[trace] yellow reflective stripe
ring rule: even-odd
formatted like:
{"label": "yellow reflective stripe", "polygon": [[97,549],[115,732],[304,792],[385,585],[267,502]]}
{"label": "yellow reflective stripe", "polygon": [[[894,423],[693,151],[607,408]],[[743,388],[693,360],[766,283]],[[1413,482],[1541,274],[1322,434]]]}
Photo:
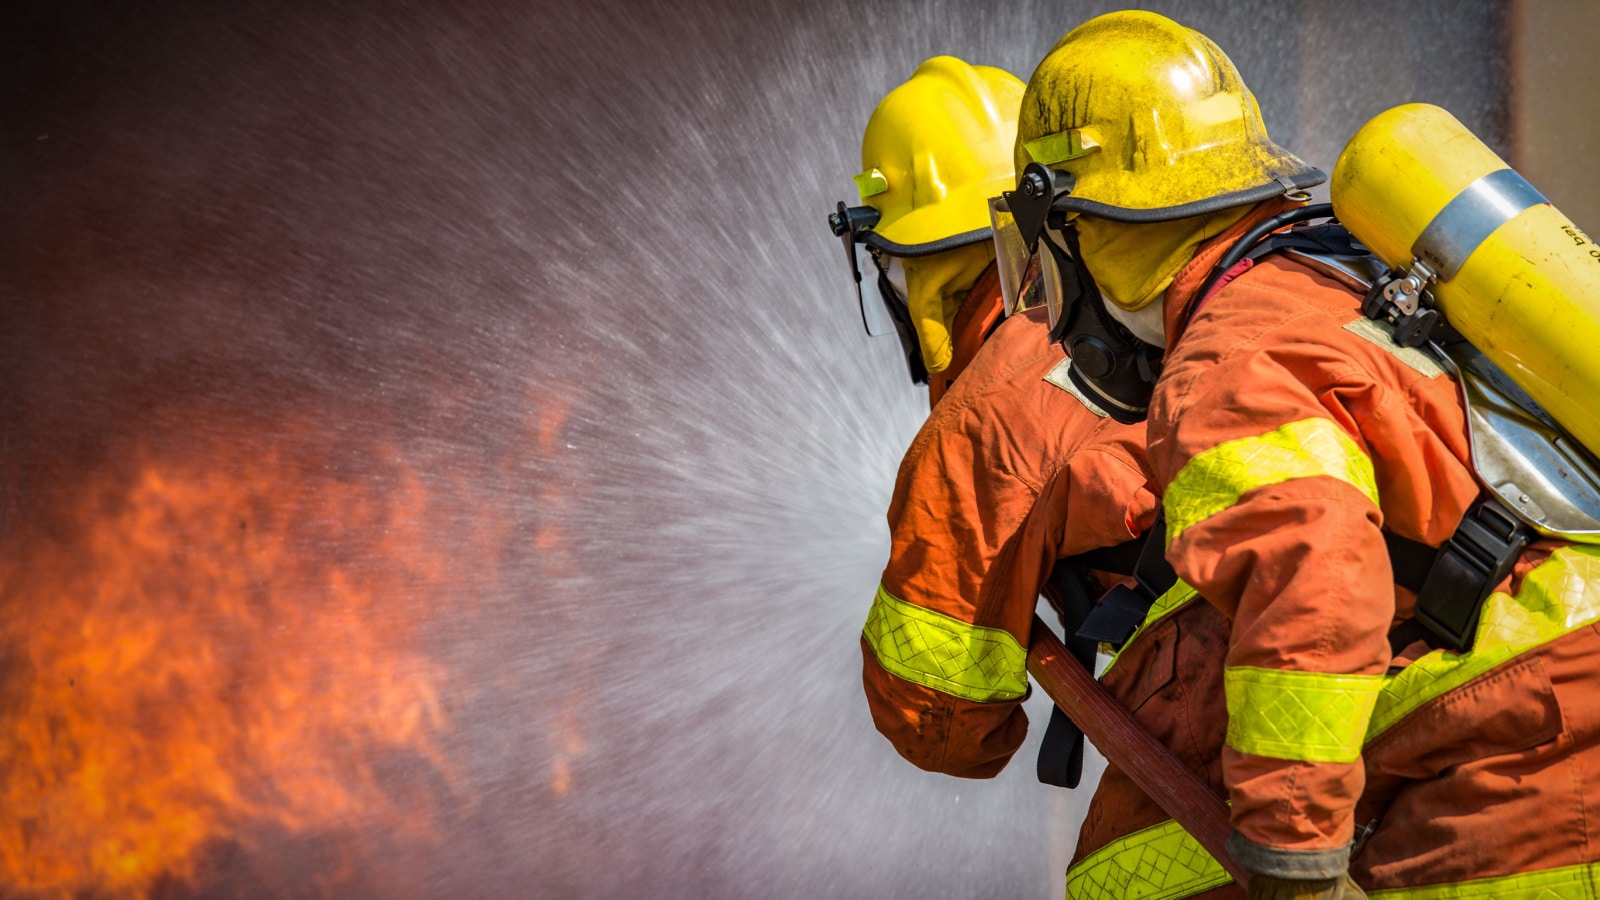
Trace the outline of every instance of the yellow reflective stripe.
{"label": "yellow reflective stripe", "polygon": [[1313,418],[1289,423],[1264,435],[1227,441],[1196,455],[1183,467],[1167,489],[1164,500],[1169,545],[1189,527],[1237,503],[1240,497],[1250,490],[1299,478],[1328,476],[1353,485],[1376,504],[1379,499],[1371,460],[1345,431],[1329,419]]}
{"label": "yellow reflective stripe", "polygon": [[893,597],[881,585],[862,633],[884,669],[896,676],[957,697],[978,702],[1010,700],[1022,697],[1027,689],[1026,664],[1027,650],[1009,633],[1001,629],[979,627]]}
{"label": "yellow reflective stripe", "polygon": [[1082,129],[1077,129],[1050,134],[1025,143],[1024,149],[1034,161],[1050,166],[1088,155],[1101,148],[1099,143]]}
{"label": "yellow reflective stripe", "polygon": [[1207,851],[1175,821],[1169,820],[1110,842],[1068,869],[1066,880],[1066,897],[1070,900],[1123,900],[1128,897],[1143,900],[1176,900],[1231,882],[1231,878]]}
{"label": "yellow reflective stripe", "polygon": [[1548,560],[1525,576],[1516,597],[1498,591],[1486,600],[1473,646],[1465,655],[1433,650],[1383,682],[1368,730],[1369,741],[1432,699],[1461,686],[1525,652],[1600,620],[1600,547],[1572,546],[1556,550]]}
{"label": "yellow reflective stripe", "polygon": [[1134,633],[1122,644],[1122,648],[1114,651],[1111,659],[1099,677],[1103,679],[1120,658],[1122,651],[1131,646],[1146,631],[1162,619],[1176,612],[1191,600],[1198,596],[1196,589],[1179,579],[1153,603],[1144,620]]}
{"label": "yellow reflective stripe", "polygon": [[878,168],[872,168],[853,176],[853,180],[858,189],[860,196],[863,200],[889,190],[889,186],[885,176]]}
{"label": "yellow reflective stripe", "polygon": [[1368,893],[1369,900],[1591,900],[1600,895],[1600,863],[1590,863],[1506,876],[1486,878],[1463,882],[1412,888],[1373,891]]}
{"label": "yellow reflective stripe", "polygon": [[1383,679],[1381,675],[1346,675],[1248,667],[1231,667],[1224,669],[1224,685],[1229,718],[1226,743],[1241,752],[1273,758],[1311,762],[1349,763],[1357,760]]}

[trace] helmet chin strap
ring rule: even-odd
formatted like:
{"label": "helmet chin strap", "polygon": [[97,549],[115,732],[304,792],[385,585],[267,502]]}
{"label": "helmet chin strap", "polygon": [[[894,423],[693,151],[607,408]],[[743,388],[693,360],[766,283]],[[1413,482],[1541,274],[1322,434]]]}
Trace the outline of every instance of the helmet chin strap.
{"label": "helmet chin strap", "polygon": [[[883,304],[891,316],[904,353],[911,381],[915,384],[928,384],[929,376],[924,362],[919,340],[912,321],[904,290],[904,268],[897,258],[890,258],[891,262],[887,263],[875,256],[874,260],[878,270],[877,285]],[[899,275],[899,284],[896,283],[895,273]]]}
{"label": "helmet chin strap", "polygon": [[1126,310],[1113,303],[1106,303],[1106,309],[1113,318],[1131,331],[1139,340],[1159,348],[1167,346],[1164,331],[1164,296],[1160,296],[1137,311]]}

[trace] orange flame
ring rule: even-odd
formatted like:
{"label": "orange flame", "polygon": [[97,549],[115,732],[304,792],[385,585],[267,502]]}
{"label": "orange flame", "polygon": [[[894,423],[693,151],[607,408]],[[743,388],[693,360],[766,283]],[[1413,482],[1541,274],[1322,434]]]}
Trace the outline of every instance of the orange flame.
{"label": "orange flame", "polygon": [[190,883],[207,851],[227,842],[247,849],[263,827],[295,834],[341,834],[378,826],[399,840],[429,840],[437,797],[421,801],[393,783],[393,762],[430,771],[448,796],[456,787],[437,739],[446,725],[447,673],[417,643],[427,597],[462,561],[450,559],[428,528],[430,499],[416,475],[391,456],[362,480],[332,475],[324,463],[243,447],[191,463],[144,459],[129,479],[99,474],[62,505],[72,518],[64,528],[33,527],[20,539],[10,534],[0,574],[0,886],[24,896],[141,895],[161,884]]}
{"label": "orange flame", "polygon": [[[574,786],[574,767],[586,753],[585,714],[590,702],[590,667],[588,659],[580,656],[570,662],[570,682],[554,710],[545,715],[550,730],[544,748],[550,759],[548,787],[558,797],[565,797]],[[577,575],[581,569],[570,533],[560,524],[584,499],[568,485],[548,486],[538,492],[538,502],[549,519],[534,534],[533,547],[543,575],[551,580]],[[532,405],[533,443],[543,458],[557,456],[565,446],[565,430],[569,406],[559,398],[543,393]],[[545,612],[554,619],[571,616],[574,611],[557,601]]]}

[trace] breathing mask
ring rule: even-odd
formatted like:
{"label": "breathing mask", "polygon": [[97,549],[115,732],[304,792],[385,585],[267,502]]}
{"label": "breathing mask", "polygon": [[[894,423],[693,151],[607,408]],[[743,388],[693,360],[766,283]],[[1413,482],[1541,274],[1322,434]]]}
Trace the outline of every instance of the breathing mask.
{"label": "breathing mask", "polygon": [[[1033,162],[1025,168],[1015,191],[1006,192],[1003,198],[1009,221],[994,217],[995,245],[1001,273],[1027,271],[1031,258],[1036,257],[1041,271],[1052,339],[1061,342],[1072,359],[1069,375],[1074,385],[1116,421],[1126,424],[1144,421],[1160,370],[1163,348],[1141,341],[1111,315],[1092,275],[1082,261],[1076,230],[1067,213],[1057,202],[1071,195],[1073,176]],[[1018,302],[1014,292],[1004,298],[1009,309]]]}

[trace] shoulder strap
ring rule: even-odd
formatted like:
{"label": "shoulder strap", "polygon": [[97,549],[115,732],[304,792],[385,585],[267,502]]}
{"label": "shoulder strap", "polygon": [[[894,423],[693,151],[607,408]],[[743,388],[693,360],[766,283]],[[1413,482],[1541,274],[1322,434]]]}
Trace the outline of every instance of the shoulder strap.
{"label": "shoulder strap", "polygon": [[1135,588],[1119,585],[1103,596],[1085,618],[1077,631],[1078,637],[1119,647],[1143,624],[1152,605],[1177,582],[1177,575],[1165,558],[1165,514],[1158,512],[1155,522],[1140,539],[1140,552],[1131,573],[1137,579]]}

